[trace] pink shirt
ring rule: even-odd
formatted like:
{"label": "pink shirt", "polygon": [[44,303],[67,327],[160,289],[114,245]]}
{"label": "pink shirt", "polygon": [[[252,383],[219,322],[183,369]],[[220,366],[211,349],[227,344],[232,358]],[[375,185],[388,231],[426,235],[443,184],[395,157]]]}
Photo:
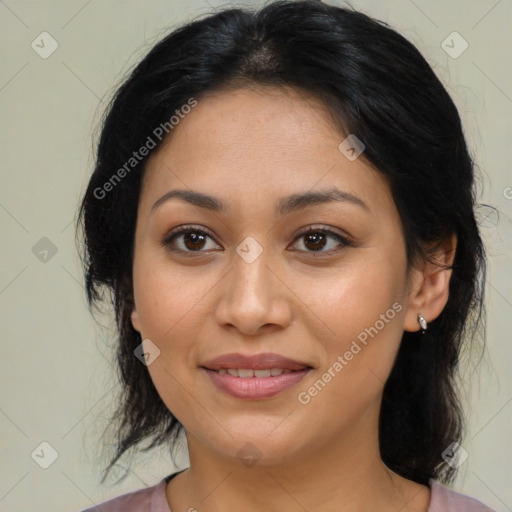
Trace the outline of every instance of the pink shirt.
{"label": "pink shirt", "polygon": [[[99,504],[91,508],[84,509],[80,512],[172,512],[167,502],[165,491],[167,480],[164,478],[157,484],[151,487],[144,488],[124,494]],[[428,484],[431,489],[431,499],[427,512],[495,512],[494,510],[486,506],[478,500],[451,490],[436,481],[431,479]],[[171,478],[179,473],[179,471],[171,476]]]}

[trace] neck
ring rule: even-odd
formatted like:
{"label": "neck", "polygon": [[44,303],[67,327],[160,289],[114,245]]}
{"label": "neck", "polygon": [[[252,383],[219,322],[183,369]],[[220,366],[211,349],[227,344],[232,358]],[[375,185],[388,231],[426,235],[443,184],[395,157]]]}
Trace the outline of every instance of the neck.
{"label": "neck", "polygon": [[[308,453],[301,452],[300,457],[268,461],[263,457],[250,467],[244,466],[240,461],[223,457],[187,432],[190,461],[190,469],[169,482],[167,493],[172,512],[195,510],[219,512],[231,509],[276,512],[320,511],[325,512],[354,512],[400,510],[404,512],[416,510],[426,511],[430,495],[427,488],[406,480],[391,472],[382,462],[379,451],[378,437],[375,433],[375,418],[370,415],[341,436],[326,434],[325,439],[337,439],[336,443],[320,444],[311,447]],[[418,496],[423,487],[423,494],[412,503],[411,496]],[[172,482],[178,478],[182,479],[179,487]]]}

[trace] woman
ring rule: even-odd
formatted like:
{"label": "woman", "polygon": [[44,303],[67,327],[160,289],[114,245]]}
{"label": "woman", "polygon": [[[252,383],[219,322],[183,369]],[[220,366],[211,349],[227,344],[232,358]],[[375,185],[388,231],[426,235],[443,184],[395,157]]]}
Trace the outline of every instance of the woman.
{"label": "woman", "polygon": [[106,116],[98,147],[97,163],[81,205],[86,285],[90,304],[101,301],[101,287],[111,289],[119,332],[118,360],[123,386],[117,451],[106,473],[126,451],[146,442],[172,446],[182,428],[186,434],[191,468],[169,475],[156,486],[126,494],[87,510],[118,511],[219,511],[224,510],[391,511],[492,510],[447,488],[465,454],[460,446],[462,419],[454,382],[460,347],[483,321],[482,304],[486,257],[474,215],[474,171],[455,105],[423,57],[408,41],[384,24],[358,12],[313,1],[273,2],[258,11],[229,9],[183,26],[156,44],[119,89]]}

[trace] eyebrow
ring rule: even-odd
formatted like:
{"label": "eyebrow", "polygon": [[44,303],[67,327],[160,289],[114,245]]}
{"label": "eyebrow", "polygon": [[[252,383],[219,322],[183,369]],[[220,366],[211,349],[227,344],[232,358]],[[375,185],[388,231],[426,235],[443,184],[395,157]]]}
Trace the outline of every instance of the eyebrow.
{"label": "eyebrow", "polygon": [[[370,210],[367,204],[360,198],[348,192],[340,190],[334,187],[320,191],[298,193],[279,199],[276,204],[276,213],[280,215],[284,215],[307,207],[312,205],[336,202],[348,203],[357,205],[369,212]],[[229,209],[227,204],[223,200],[198,191],[174,189],[169,191],[157,200],[153,205],[151,209],[151,213],[165,202],[172,199],[178,199],[199,207],[218,213],[225,213]]]}

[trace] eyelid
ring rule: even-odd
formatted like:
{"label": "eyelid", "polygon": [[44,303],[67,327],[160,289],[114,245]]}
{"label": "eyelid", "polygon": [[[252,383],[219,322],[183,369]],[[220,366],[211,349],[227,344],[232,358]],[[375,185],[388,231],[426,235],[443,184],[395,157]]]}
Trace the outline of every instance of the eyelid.
{"label": "eyelid", "polygon": [[348,242],[353,243],[352,237],[346,233],[335,228],[320,224],[318,225],[311,225],[304,228],[299,231],[296,235],[294,240],[299,237],[312,232],[322,232],[331,235],[335,235],[339,237],[348,243]]}

